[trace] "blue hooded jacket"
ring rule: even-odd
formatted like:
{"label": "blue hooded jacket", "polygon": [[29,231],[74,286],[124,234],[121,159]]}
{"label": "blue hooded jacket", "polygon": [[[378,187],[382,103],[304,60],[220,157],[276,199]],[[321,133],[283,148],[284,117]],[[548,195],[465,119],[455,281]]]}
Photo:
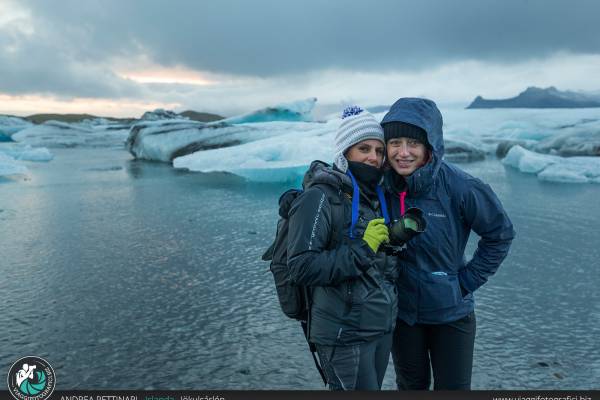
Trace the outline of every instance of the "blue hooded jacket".
{"label": "blue hooded jacket", "polygon": [[[429,162],[404,179],[392,169],[386,172],[386,189],[391,217],[395,219],[399,218],[403,209],[417,207],[423,210],[427,223],[426,231],[412,239],[399,256],[399,272],[398,289],[399,307],[398,318],[411,325],[416,323],[439,324],[455,321],[469,314],[474,308],[473,292],[487,281],[496,271],[506,256],[515,234],[512,224],[496,195],[488,185],[442,159],[444,152],[442,125],[442,115],[433,101],[419,98],[400,98],[390,109],[382,121],[382,125],[392,122],[404,122],[420,127],[426,132],[429,143],[432,148]],[[464,253],[471,230],[480,236],[477,248],[470,261],[466,261]]]}

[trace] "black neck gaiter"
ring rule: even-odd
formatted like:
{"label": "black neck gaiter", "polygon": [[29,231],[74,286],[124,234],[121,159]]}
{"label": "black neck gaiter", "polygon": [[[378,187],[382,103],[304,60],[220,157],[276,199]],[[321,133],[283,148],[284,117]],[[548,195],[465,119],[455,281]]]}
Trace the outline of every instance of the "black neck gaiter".
{"label": "black neck gaiter", "polygon": [[369,198],[377,198],[376,186],[381,182],[382,174],[383,173],[381,169],[361,162],[348,161],[349,169],[355,178],[362,192]]}

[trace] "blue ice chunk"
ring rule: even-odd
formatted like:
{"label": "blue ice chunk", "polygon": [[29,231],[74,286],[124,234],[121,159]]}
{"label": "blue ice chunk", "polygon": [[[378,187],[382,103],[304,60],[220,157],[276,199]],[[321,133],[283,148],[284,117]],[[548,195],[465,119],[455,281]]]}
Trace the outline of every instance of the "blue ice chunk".
{"label": "blue ice chunk", "polygon": [[312,121],[312,112],[317,100],[316,98],[309,98],[307,99],[278,105],[273,107],[269,107],[245,114],[224,119],[216,122],[217,123],[237,124],[246,123],[268,122],[275,121]]}

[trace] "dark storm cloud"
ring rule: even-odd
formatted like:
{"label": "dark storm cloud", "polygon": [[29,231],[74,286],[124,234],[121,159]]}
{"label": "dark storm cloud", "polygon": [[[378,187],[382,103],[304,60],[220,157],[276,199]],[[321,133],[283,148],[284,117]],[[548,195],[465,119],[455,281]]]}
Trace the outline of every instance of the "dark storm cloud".
{"label": "dark storm cloud", "polygon": [[26,21],[17,21],[0,29],[0,92],[15,94],[50,94],[60,97],[100,97],[107,98],[139,95],[142,88],[134,82],[118,77],[100,57],[81,57],[85,50],[84,41],[77,40],[77,35],[70,27],[66,32],[53,28],[53,23],[47,20],[35,19],[33,27],[18,26]]}
{"label": "dark storm cloud", "polygon": [[[600,1],[503,0],[413,1],[384,0],[362,1],[307,0],[299,1],[264,0],[174,1],[136,1],[120,0],[84,1],[67,0],[63,1],[19,3],[28,6],[38,27],[33,47],[39,46],[32,55],[27,48],[20,53],[33,57],[31,62],[46,67],[43,57],[58,52],[56,69],[65,68],[65,74],[55,71],[56,87],[73,89],[67,79],[74,64],[97,65],[100,70],[112,58],[145,54],[160,65],[184,65],[195,69],[242,75],[267,77],[277,75],[296,74],[328,68],[377,71],[382,70],[417,69],[465,59],[510,63],[547,56],[558,51],[574,53],[600,53],[600,25],[596,22],[600,11]],[[115,77],[105,76],[98,89],[107,94],[135,92],[133,84]],[[30,77],[16,69],[14,86],[22,87]],[[0,59],[0,69],[12,68],[3,54]],[[8,88],[3,82],[0,90]],[[51,36],[52,41],[40,35]]]}

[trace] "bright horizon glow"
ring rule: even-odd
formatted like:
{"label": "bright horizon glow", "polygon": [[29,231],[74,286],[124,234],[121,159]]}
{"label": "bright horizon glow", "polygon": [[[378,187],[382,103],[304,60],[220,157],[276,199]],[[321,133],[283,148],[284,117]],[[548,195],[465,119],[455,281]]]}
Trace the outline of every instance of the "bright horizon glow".
{"label": "bright horizon glow", "polygon": [[137,85],[139,90],[133,97],[97,98],[76,98],[68,99],[39,94],[22,96],[0,93],[0,114],[26,115],[41,113],[82,113],[119,117],[138,117],[146,111],[162,108],[179,112],[188,109],[227,116],[236,115],[266,107],[310,97],[318,97],[317,108],[353,104],[359,104],[365,107],[392,104],[398,97],[427,97],[442,105],[467,106],[478,94],[489,100],[514,97],[530,86],[545,87],[554,86],[560,90],[597,91],[600,86],[600,55],[557,53],[550,57],[511,64],[491,63],[474,60],[466,60],[414,71],[391,70],[381,71],[351,71],[340,69],[322,70],[304,74],[266,78],[231,76],[199,71],[180,66],[174,67],[162,67],[151,63],[145,58],[126,60],[115,60],[106,66],[118,75],[129,78],[129,84]]}
{"label": "bright horizon glow", "polygon": [[54,97],[33,95],[23,96],[13,96],[4,94],[0,94],[0,113],[18,116],[26,116],[34,114],[91,114],[102,117],[139,118],[145,112],[161,108],[170,110],[182,106],[178,103],[167,103],[132,100],[113,100],[86,98],[76,98],[69,100],[58,99]]}
{"label": "bright horizon glow", "polygon": [[219,83],[219,81],[213,79],[209,79],[206,75],[194,70],[181,67],[170,68],[158,66],[153,66],[149,68],[143,68],[138,70],[122,71],[116,73],[123,78],[132,80],[139,83],[181,84],[205,86],[208,85],[215,85]]}

